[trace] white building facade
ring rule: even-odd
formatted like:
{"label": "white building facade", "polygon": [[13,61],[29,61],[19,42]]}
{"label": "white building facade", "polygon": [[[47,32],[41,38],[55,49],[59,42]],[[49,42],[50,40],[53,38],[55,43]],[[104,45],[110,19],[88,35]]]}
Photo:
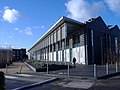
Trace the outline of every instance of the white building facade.
{"label": "white building facade", "polygon": [[83,28],[84,24],[74,20],[66,17],[63,17],[59,20],[37,41],[28,51],[30,54],[30,59],[39,60],[51,61],[66,62],[72,62],[73,57],[77,58],[76,59],[76,62],[80,64],[85,64],[87,60],[85,59],[88,59],[84,57],[87,57],[86,52],[85,37],[86,37],[84,33],[85,33]]}

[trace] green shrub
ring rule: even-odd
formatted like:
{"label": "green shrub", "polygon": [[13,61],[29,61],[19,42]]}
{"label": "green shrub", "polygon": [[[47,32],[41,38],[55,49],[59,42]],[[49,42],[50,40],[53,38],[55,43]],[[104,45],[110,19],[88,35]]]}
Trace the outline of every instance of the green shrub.
{"label": "green shrub", "polygon": [[[46,71],[47,69],[47,62],[49,64],[48,67],[49,71],[57,70],[68,69],[68,66],[63,64],[59,62],[51,61],[45,61],[31,60],[27,60],[26,62],[35,68],[37,68],[35,69],[39,72],[40,71]],[[70,67],[71,68],[72,68],[71,64]]]}
{"label": "green shrub", "polygon": [[0,90],[4,90],[5,82],[5,77],[3,72],[0,72]]}

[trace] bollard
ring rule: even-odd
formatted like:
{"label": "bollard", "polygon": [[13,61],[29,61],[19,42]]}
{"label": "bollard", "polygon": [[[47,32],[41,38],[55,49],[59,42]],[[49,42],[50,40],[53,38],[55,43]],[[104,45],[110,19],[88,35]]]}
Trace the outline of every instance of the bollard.
{"label": "bollard", "polygon": [[47,74],[49,74],[48,66],[48,62],[47,65]]}
{"label": "bollard", "polygon": [[69,63],[68,64],[68,76],[70,76],[70,72]]}
{"label": "bollard", "polygon": [[96,79],[97,75],[96,72],[97,74],[96,68],[96,64],[94,64],[94,76]]}
{"label": "bollard", "polygon": [[106,74],[109,74],[109,67],[107,62],[106,65]]}
{"label": "bollard", "polygon": [[118,72],[118,63],[116,61],[116,72]]}

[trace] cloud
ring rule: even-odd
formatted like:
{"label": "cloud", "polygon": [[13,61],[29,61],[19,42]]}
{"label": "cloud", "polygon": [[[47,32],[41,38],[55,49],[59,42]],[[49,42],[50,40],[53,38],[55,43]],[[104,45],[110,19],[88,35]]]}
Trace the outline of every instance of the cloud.
{"label": "cloud", "polygon": [[65,5],[67,9],[68,13],[68,17],[81,21],[85,21],[93,17],[96,17],[97,14],[99,14],[104,6],[104,3],[102,1],[94,2],[87,2],[87,0],[70,0],[66,3],[65,4]]}
{"label": "cloud", "polygon": [[42,24],[41,28],[45,28]]}
{"label": "cloud", "polygon": [[13,36],[11,35],[9,35],[9,38],[13,38]]}
{"label": "cloud", "polygon": [[4,9],[3,16],[2,16],[4,20],[10,23],[13,23],[17,21],[20,16],[20,12],[14,9],[10,9],[10,8],[6,6],[5,8],[4,6]]}
{"label": "cloud", "polygon": [[31,28],[36,29],[40,29],[42,27],[38,26],[34,26]]}
{"label": "cloud", "polygon": [[15,27],[14,29],[17,31],[19,31],[19,28]]}
{"label": "cloud", "polygon": [[13,29],[20,33],[22,33],[22,29],[21,31],[18,27],[16,27]]}
{"label": "cloud", "polygon": [[23,29],[21,29],[17,27],[14,28],[14,30],[22,34],[29,35],[27,36],[32,36],[33,35],[32,30],[33,28],[28,26]]}
{"label": "cloud", "polygon": [[30,27],[26,27],[24,31],[26,35],[32,36],[32,28]]}
{"label": "cloud", "polygon": [[14,33],[11,33],[9,36],[10,39],[14,38]]}
{"label": "cloud", "polygon": [[45,28],[43,25],[41,26],[34,26],[31,28],[36,29],[41,29]]}
{"label": "cloud", "polygon": [[12,34],[11,36],[10,34],[9,38],[13,38]]}
{"label": "cloud", "polygon": [[104,0],[105,4],[106,3],[110,10],[120,15],[120,5],[119,7],[120,3],[120,0]]}

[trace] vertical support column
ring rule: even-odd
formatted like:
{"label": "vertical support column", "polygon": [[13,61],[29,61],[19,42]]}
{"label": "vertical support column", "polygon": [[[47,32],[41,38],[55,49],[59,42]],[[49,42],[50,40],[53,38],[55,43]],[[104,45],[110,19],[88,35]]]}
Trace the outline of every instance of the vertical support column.
{"label": "vertical support column", "polygon": [[50,44],[49,47],[49,61],[51,59],[50,52]]}
{"label": "vertical support column", "polygon": [[48,51],[47,47],[48,48],[46,44],[46,49],[44,50],[46,50],[45,55],[46,53],[46,62],[48,58],[47,56],[49,55],[47,55],[48,53]]}
{"label": "vertical support column", "polygon": [[49,36],[48,38],[48,42],[47,46],[48,44],[47,49],[47,61],[49,61]]}
{"label": "vertical support column", "polygon": [[41,49],[41,61],[42,59],[42,47]]}
{"label": "vertical support column", "polygon": [[72,37],[69,41],[70,54],[70,61],[72,64],[72,53],[73,43],[73,39]]}
{"label": "vertical support column", "polygon": [[58,63],[58,43],[56,41],[56,60]]}
{"label": "vertical support column", "polygon": [[46,60],[46,46],[45,48],[45,62]]}
{"label": "vertical support column", "polygon": [[116,61],[116,72],[118,72],[118,63]]}
{"label": "vertical support column", "polygon": [[54,32],[54,38],[55,48],[56,56],[55,61],[59,62],[58,61],[58,49],[57,36],[57,28]]}
{"label": "vertical support column", "polygon": [[80,57],[80,33],[79,36],[79,64],[81,62]]}
{"label": "vertical support column", "polygon": [[87,31],[86,30],[88,29],[85,29],[84,34],[84,39],[85,51],[85,64],[88,65],[88,47],[86,46],[88,46],[87,42],[88,38],[87,40],[88,35],[87,37]]}
{"label": "vertical support column", "polygon": [[59,28],[60,32],[60,62],[62,62],[61,54],[62,56],[61,52],[62,54],[62,50],[61,47],[62,49],[61,44],[61,35],[62,37],[61,32],[62,32],[61,27]]}
{"label": "vertical support column", "polygon": [[54,51],[53,39],[53,33],[51,33],[51,38],[50,36],[51,40],[52,50],[52,59],[51,57],[52,60],[50,61],[54,61],[54,56],[53,49]]}
{"label": "vertical support column", "polygon": [[94,64],[94,78],[98,77],[97,76],[97,73],[96,64]]}
{"label": "vertical support column", "polygon": [[65,38],[65,66],[66,64],[66,36]]}
{"label": "vertical support column", "polygon": [[109,74],[109,67],[107,62],[106,65],[106,74]]}
{"label": "vertical support column", "polygon": [[48,58],[50,62],[50,36],[49,34],[49,38],[48,43],[49,47]]}
{"label": "vertical support column", "polygon": [[43,46],[43,59],[44,61],[45,50]]}
{"label": "vertical support column", "polygon": [[47,61],[47,74],[49,74],[49,65]]}
{"label": "vertical support column", "polygon": [[61,39],[60,42],[60,62],[62,62],[61,57]]}
{"label": "vertical support column", "polygon": [[64,27],[65,31],[64,29],[65,34],[64,32],[65,36],[65,46],[64,44],[65,48],[65,66],[66,64],[66,43],[67,31],[67,24],[65,22]]}
{"label": "vertical support column", "polygon": [[92,50],[92,64],[95,64],[94,57],[94,39],[93,30],[91,30],[91,38]]}
{"label": "vertical support column", "polygon": [[52,44],[52,61],[54,61],[54,44]]}
{"label": "vertical support column", "polygon": [[68,62],[68,78],[70,75],[70,66]]}
{"label": "vertical support column", "polygon": [[101,56],[102,64],[104,64],[103,59],[103,49],[102,40],[102,36],[101,38]]}
{"label": "vertical support column", "polygon": [[45,47],[43,47],[43,60],[45,60]]}

